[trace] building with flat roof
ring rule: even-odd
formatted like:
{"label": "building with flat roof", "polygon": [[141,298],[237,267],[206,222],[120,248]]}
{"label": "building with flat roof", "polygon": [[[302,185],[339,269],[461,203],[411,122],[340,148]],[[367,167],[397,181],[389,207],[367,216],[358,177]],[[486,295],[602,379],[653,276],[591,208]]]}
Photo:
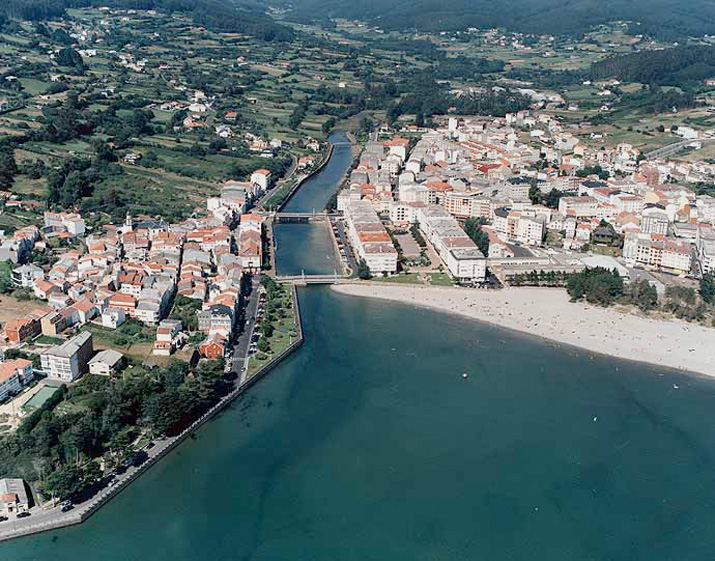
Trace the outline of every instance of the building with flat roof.
{"label": "building with flat roof", "polygon": [[463,283],[482,282],[486,279],[486,258],[473,241],[464,231],[454,217],[442,207],[437,205],[430,205],[417,211],[417,217],[420,230],[425,237],[432,245],[444,263],[452,277],[459,282]]}
{"label": "building with flat roof", "polygon": [[345,208],[345,215],[348,227],[347,232],[351,243],[358,257],[363,259],[373,274],[388,273],[393,273],[397,271],[397,252],[388,233],[370,201],[365,200],[350,201]]}

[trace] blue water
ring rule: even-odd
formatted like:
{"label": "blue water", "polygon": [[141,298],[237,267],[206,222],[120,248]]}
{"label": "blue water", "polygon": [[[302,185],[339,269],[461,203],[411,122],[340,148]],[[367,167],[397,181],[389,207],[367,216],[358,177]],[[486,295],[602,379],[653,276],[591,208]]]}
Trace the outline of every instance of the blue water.
{"label": "blue water", "polygon": [[467,560],[631,561],[708,560],[715,558],[715,383],[711,380],[550,346],[538,340],[463,319],[396,304],[338,296],[325,287],[309,287],[300,293],[307,343],[243,398],[82,526],[0,545],[1,558],[19,561],[260,560],[362,561]]}
{"label": "blue water", "polygon": [[286,204],[282,210],[286,212],[321,212],[339,187],[339,184],[344,177],[352,162],[352,153],[348,137],[344,131],[337,131],[330,134],[328,139],[334,146],[330,160],[319,172],[304,182],[296,193]]}
{"label": "blue water", "polygon": [[[274,223],[273,228],[275,244],[277,271],[279,275],[331,275],[342,270],[337,256],[329,227],[326,223]],[[338,189],[352,162],[352,155],[348,137],[344,131],[336,131],[327,138],[334,146],[330,160],[314,175],[303,183],[299,189],[282,210],[286,212],[322,212],[332,196]]]}
{"label": "blue water", "polygon": [[282,223],[274,224],[273,228],[275,244],[277,272],[280,276],[307,275],[334,275],[337,269],[339,274],[342,270],[335,252],[335,248],[329,224],[325,222],[315,222],[313,223]]}

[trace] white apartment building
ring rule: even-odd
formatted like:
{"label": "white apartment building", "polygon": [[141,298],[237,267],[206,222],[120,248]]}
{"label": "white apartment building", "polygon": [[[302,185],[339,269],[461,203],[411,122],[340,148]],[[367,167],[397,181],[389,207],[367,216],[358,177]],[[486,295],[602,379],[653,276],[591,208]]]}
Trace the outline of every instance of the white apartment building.
{"label": "white apartment building", "polygon": [[539,246],[542,242],[545,230],[546,218],[543,216],[525,216],[523,215],[519,217],[517,225],[516,239],[521,243],[534,246]]}
{"label": "white apartment building", "polygon": [[453,191],[444,193],[441,203],[447,212],[458,218],[483,217],[491,220],[492,214],[490,200],[480,193],[458,192]]}
{"label": "white apartment building", "polygon": [[239,264],[246,270],[260,271],[262,264],[262,218],[256,214],[245,214],[241,218],[237,240]]}
{"label": "white apartment building", "polygon": [[559,202],[558,212],[564,215],[571,215],[577,217],[595,217],[598,213],[598,202],[594,197],[586,196],[581,197],[562,197]]}
{"label": "white apartment building", "polygon": [[360,201],[351,201],[345,211],[348,235],[352,246],[359,258],[364,259],[372,274],[389,273],[397,272],[397,251],[394,246],[378,215],[369,201],[362,200]]}
{"label": "white apartment building", "polygon": [[264,192],[268,189],[270,182],[271,174],[269,170],[263,169],[258,169],[253,172],[250,179],[251,183],[259,186],[262,192]]}
{"label": "white apartment building", "polygon": [[48,378],[68,383],[72,382],[78,378],[87,371],[88,362],[93,352],[92,333],[85,331],[65,342],[44,351],[40,354],[42,370],[46,373]]}
{"label": "white apartment building", "polygon": [[624,239],[623,257],[627,265],[632,266],[638,265],[643,267],[656,269],[677,274],[688,274],[692,269],[693,249],[690,244],[671,238],[639,232],[627,232]]}
{"label": "white apartment building", "polygon": [[446,266],[450,274],[459,282],[482,282],[486,277],[486,258],[471,239],[466,234],[459,225],[456,219],[440,206],[432,205],[419,209],[417,216],[420,229],[425,237],[433,246]]}
{"label": "white apartment building", "polygon": [[636,213],[640,212],[643,207],[644,201],[642,197],[628,193],[618,193],[610,196],[610,202],[617,208],[619,212],[623,212]]}
{"label": "white apartment building", "polygon": [[31,381],[33,376],[32,362],[25,359],[16,359],[0,363],[0,401],[4,400],[8,397],[19,393],[23,387]]}
{"label": "white apartment building", "polygon": [[697,203],[698,217],[701,221],[715,224],[715,198],[708,195],[702,195],[697,197]]}
{"label": "white apartment building", "polygon": [[658,206],[648,206],[642,210],[641,231],[648,234],[667,235],[669,222],[668,215],[664,209]]}

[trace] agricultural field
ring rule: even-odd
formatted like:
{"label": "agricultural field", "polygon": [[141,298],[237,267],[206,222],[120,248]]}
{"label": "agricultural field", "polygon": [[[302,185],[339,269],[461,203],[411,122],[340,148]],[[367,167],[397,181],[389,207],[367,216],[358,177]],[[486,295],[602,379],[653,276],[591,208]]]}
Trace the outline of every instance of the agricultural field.
{"label": "agricultural field", "polygon": [[[65,20],[16,25],[6,32],[0,53],[0,66],[6,78],[0,82],[0,140],[14,140],[18,173],[12,190],[18,197],[49,201],[49,206],[71,206],[100,222],[130,214],[152,216],[160,214],[172,220],[190,214],[227,179],[246,180],[255,169],[269,168],[278,179],[289,169],[292,157],[306,154],[305,145],[310,139],[322,139],[341,118],[350,100],[312,102],[317,91],[345,89],[354,94],[364,89],[358,66],[345,69],[350,54],[306,34],[303,40],[278,45],[236,33],[215,33],[194,25],[186,16],[137,11],[86,9],[72,9]],[[67,188],[49,172],[69,161],[91,162],[79,196],[61,194]],[[388,76],[392,59],[374,61],[375,71]],[[256,138],[273,141],[269,149],[250,147]]]}

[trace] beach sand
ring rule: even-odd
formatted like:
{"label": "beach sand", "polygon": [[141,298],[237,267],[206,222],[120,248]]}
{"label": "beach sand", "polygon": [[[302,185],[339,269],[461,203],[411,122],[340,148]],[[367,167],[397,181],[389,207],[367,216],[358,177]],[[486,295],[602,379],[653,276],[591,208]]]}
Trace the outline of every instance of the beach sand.
{"label": "beach sand", "polygon": [[583,303],[571,303],[564,288],[507,288],[500,290],[486,290],[365,282],[332,285],[333,290],[341,294],[390,300],[460,315],[606,355],[715,376],[715,330],[677,320],[661,320],[623,312],[610,308],[602,308]]}

